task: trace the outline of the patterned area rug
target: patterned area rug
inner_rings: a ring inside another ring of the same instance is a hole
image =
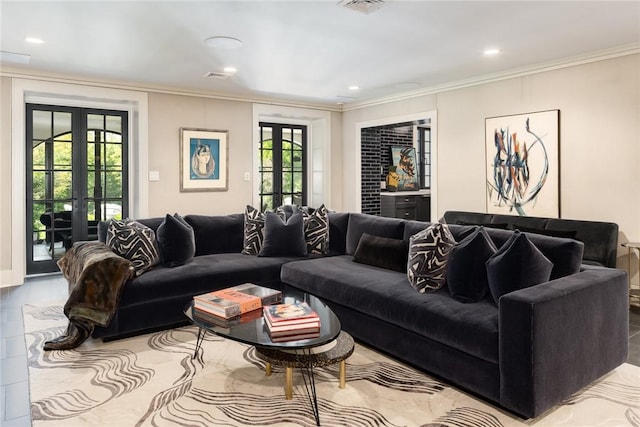
[[[263,362],[252,347],[207,334],[201,353],[192,359],[198,330],[194,327],[185,327],[107,343],[91,339],[75,350],[42,352],[43,343],[64,333],[67,323],[60,306],[38,307],[25,305],[24,312],[33,426],[178,426],[314,426],[315,422],[300,373],[294,373],[294,398],[288,401],[283,398],[284,370],[276,367],[269,378],[265,375]],[[357,343],[355,352],[347,361],[347,385],[345,389],[338,388],[338,366],[316,370],[316,382],[321,423],[325,426],[416,426],[481,427],[520,426],[640,426],[640,368],[625,364],[535,420],[523,420]]]

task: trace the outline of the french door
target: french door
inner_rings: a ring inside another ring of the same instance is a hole
[[[302,125],[294,125],[260,122],[260,159],[259,172],[261,183],[259,192],[261,211],[272,210],[284,204],[307,205],[307,176],[306,172],[307,154],[307,127]]]
[[[128,112],[32,104],[27,104],[26,155],[26,224],[27,275],[58,271],[57,262],[76,241],[97,240],[97,223],[112,218],[122,218],[128,216],[128,177],[127,168]]]

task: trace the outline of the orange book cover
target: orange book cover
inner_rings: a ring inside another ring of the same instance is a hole
[[[206,308],[221,316],[227,318],[239,315],[254,310],[262,308],[261,298],[257,296],[251,295],[232,289],[225,289],[207,293],[202,295],[194,296],[194,306]]]

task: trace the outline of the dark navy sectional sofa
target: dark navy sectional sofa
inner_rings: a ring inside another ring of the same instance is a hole
[[[627,272],[611,268],[582,268],[584,244],[575,240],[527,233],[528,237],[554,265],[550,281],[504,295],[496,305],[489,297],[475,303],[462,303],[451,297],[446,287],[434,292],[422,294],[411,288],[406,273],[352,261],[362,234],[405,240],[430,224],[354,213],[331,213],[329,217],[331,255],[319,257],[258,257],[242,254],[243,214],[213,217],[186,215],[185,220],[193,227],[196,238],[196,255],[192,263],[172,268],[158,266],[125,284],[118,310],[108,328],[96,328],[92,336],[113,339],[184,323],[183,308],[194,295],[244,282],[252,282],[284,290],[290,289],[312,293],[325,301],[339,317],[343,328],[359,341],[485,398],[525,418],[536,417],[626,361],[628,341],[628,305]],[[510,230],[487,228],[487,232],[498,248],[513,234]],[[450,224],[453,237],[460,238],[472,229],[473,225]],[[139,221],[155,230],[162,221],[163,217]]]

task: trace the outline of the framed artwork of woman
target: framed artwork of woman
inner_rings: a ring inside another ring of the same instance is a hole
[[[181,145],[180,160],[181,192],[196,191],[227,191],[228,169],[227,165],[228,155],[228,131],[181,128]]]

